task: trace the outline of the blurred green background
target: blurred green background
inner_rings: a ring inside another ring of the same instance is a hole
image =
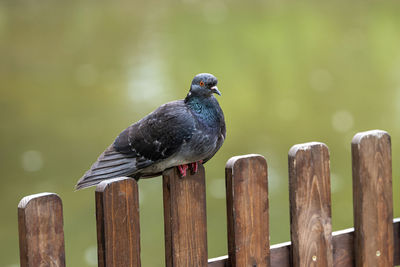
[[[22,196],[45,191],[58,193],[63,199],[67,265],[72,266],[96,266],[96,235],[94,203],[94,188],[73,192],[75,183],[97,157],[123,129],[165,102],[185,97],[193,76],[200,72],[210,72],[218,77],[222,97],[218,98],[225,113],[227,125],[227,140],[218,154],[206,166],[209,258],[227,254],[224,176],[224,165],[231,156],[257,152],[267,158],[269,166],[271,244],[289,240],[289,219],[287,153],[292,144],[319,140],[329,145],[331,156],[333,230],[352,227],[351,163],[350,142],[356,132],[378,128],[386,130],[392,135],[393,158],[394,213],[399,217],[400,131],[400,2],[390,1],[212,1],[185,0],[181,1],[5,1],[0,2],[0,166],[1,173],[0,266],[11,267],[19,266],[17,224],[17,205]],[[143,266],[163,266],[164,260],[162,191],[160,178],[140,181],[142,256]]]

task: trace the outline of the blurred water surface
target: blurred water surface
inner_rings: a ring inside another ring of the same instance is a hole
[[[378,128],[386,130],[392,135],[394,201],[395,215],[399,215],[400,102],[400,3],[396,1],[245,1],[200,1],[196,0],[172,1],[0,1],[0,163],[1,175],[0,266],[18,266],[17,204],[23,196],[44,191],[56,192],[63,198],[67,265],[72,266],[96,266],[96,236],[94,202],[94,189],[73,192],[73,187],[76,181],[119,132],[163,103],[185,97],[194,74],[208,71],[218,77],[222,96],[218,98],[225,113],[228,132],[226,142],[218,154],[206,165],[209,257],[226,255],[226,221],[224,191],[224,164],[231,156],[250,153],[261,153],[269,163],[271,244],[289,240],[289,221],[287,152],[293,144],[311,141],[323,141],[329,146],[331,155],[333,228],[337,230],[352,226],[351,166],[350,141],[355,132]],[[161,178],[140,181],[142,256],[143,266],[162,266],[164,261],[162,197]]]

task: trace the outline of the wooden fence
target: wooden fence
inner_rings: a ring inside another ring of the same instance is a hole
[[[232,157],[226,164],[226,193],[228,232],[228,255],[214,259],[208,259],[207,252],[206,203],[204,167],[200,166],[198,173],[181,179],[175,167],[163,173],[163,182],[166,266],[207,266],[211,267],[234,266],[270,266],[274,267],[299,266],[371,266],[376,267],[400,265],[400,220],[393,220],[392,199],[391,143],[389,134],[383,131],[376,130],[357,134],[352,141],[353,194],[354,228],[332,233],[330,186],[330,160],[327,146],[317,142],[295,145],[289,150],[289,176],[291,232],[291,242],[269,246],[269,212],[267,163],[263,156],[257,155]],[[138,186],[135,180],[127,178],[119,178],[103,182],[97,186],[95,193],[99,266],[140,266],[140,239]],[[21,266],[65,266],[62,202],[56,194],[44,193],[23,198],[18,207],[20,254]]]

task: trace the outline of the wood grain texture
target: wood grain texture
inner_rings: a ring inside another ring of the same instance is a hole
[[[290,256],[291,242],[286,242],[278,244],[272,245],[270,249],[271,253],[271,267],[286,266],[291,266],[291,260]]]
[[[393,266],[393,250],[394,250],[392,221],[393,217],[392,180],[391,141],[389,134],[383,131],[377,130],[355,134],[352,143],[353,175],[353,199],[354,215],[355,237],[355,252],[356,266],[375,266],[373,267]]]
[[[334,266],[341,267],[354,267],[354,249],[353,245],[354,241],[354,228],[350,228],[344,230],[335,232],[332,234],[333,248],[333,254]]]
[[[103,267],[118,267],[122,266],[137,267],[141,265],[140,256],[140,237],[139,214],[139,205],[138,186],[136,180],[129,178],[117,178],[104,181],[97,186],[95,195],[96,197],[96,212],[97,228],[98,250],[98,266]]]
[[[291,226],[292,254],[292,262],[294,267],[325,266],[333,266],[332,247],[332,240],[330,184],[330,166],[328,148],[323,143],[305,143],[307,144],[296,145],[291,148],[289,152],[289,188],[290,204]]]
[[[186,177],[181,178],[176,168],[167,169],[163,174],[164,217],[165,233],[165,246],[166,266],[170,267],[197,266],[207,266],[207,246],[206,193],[204,167],[199,163],[198,173],[192,175],[188,172]]]
[[[354,251],[354,228],[350,228],[332,233],[333,248],[333,253],[334,267],[353,267],[355,262]],[[291,242],[286,242],[280,244],[272,245],[270,249],[271,267],[291,267],[290,262],[290,258]],[[393,223],[395,245],[394,256],[394,266],[400,265],[400,218],[396,218]],[[227,256],[223,256],[209,260],[209,267],[229,267],[231,266]]]
[[[252,266],[253,267],[270,266],[269,231],[269,213],[267,163],[264,157],[260,155],[246,155],[231,158],[226,165],[227,218],[228,220],[228,253],[231,266],[240,267]]]
[[[25,197],[21,200],[18,206],[18,221],[19,235],[20,257],[20,267],[61,267],[65,266],[65,253],[64,244],[63,221],[62,201],[56,194],[50,193],[43,193]]]

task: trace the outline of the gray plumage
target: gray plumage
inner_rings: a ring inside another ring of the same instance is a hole
[[[99,156],[97,160],[78,182],[75,189],[79,189],[95,185],[104,180],[122,176],[128,176],[136,179],[152,177],[160,175],[165,169],[180,165],[201,161],[206,162],[214,156],[224,142],[226,131],[223,113],[213,93],[220,94],[217,86],[217,79],[211,74],[203,73],[195,76],[191,85],[190,90],[185,99],[170,102],[163,105],[139,121],[133,124],[123,131],[107,149]]]

